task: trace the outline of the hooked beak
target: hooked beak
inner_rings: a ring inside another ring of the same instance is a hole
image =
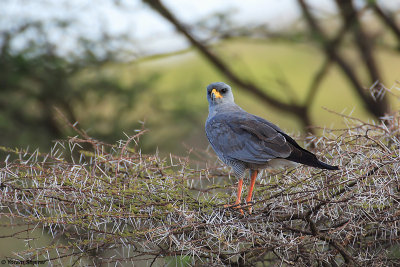
[[[217,97],[218,100],[218,98],[222,98],[223,96],[215,89],[213,89],[211,93],[211,96],[214,101]]]

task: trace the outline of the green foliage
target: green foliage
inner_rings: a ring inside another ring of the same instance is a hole
[[[191,257],[187,256],[179,256],[177,257],[167,257],[166,260],[167,264],[165,265],[168,267],[182,267],[191,266],[193,261]]]
[[[61,138],[71,133],[63,126],[66,122],[60,119],[59,112],[66,116],[68,121],[83,123],[85,128],[94,128],[93,132],[98,136],[115,140],[115,136],[120,134],[126,125],[122,126],[119,118],[125,115],[138,101],[141,93],[149,88],[153,81],[157,79],[157,74],[150,75],[128,84],[123,84],[114,76],[107,74],[104,68],[111,62],[115,62],[115,52],[109,52],[104,48],[100,54],[95,53],[94,41],[90,41],[82,37],[80,41],[82,50],[79,54],[72,54],[68,56],[61,56],[49,42],[41,42],[39,38],[31,43],[28,47],[20,49],[13,48],[12,42],[30,30],[45,40],[47,35],[41,23],[32,23],[21,26],[14,31],[3,32],[0,38],[2,42],[0,53],[0,110],[0,137],[3,143],[24,146],[31,144],[49,147],[49,140]],[[105,39],[98,41],[105,47],[110,40]],[[100,122],[107,125],[106,129],[102,131]],[[106,109],[106,113],[97,112]],[[87,109],[93,106],[97,109]]]

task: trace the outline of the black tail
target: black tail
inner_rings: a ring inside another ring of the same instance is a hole
[[[337,166],[333,166],[322,162],[318,160],[314,154],[306,150],[298,145],[296,141],[289,136],[281,132],[280,132],[292,146],[293,150],[289,157],[288,157],[284,159],[292,161],[313,167],[330,170],[337,170],[340,168]]]

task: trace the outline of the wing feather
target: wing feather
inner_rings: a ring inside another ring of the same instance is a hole
[[[281,131],[278,127],[267,121],[261,118],[245,112],[233,112],[229,113],[220,113],[206,121],[206,134],[213,148],[219,157],[239,160],[247,163],[260,164],[266,163],[268,160],[276,158],[285,158],[289,156],[292,150],[286,139],[279,131]]]

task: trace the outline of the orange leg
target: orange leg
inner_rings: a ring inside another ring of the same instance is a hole
[[[245,202],[250,203],[252,199],[252,195],[253,191],[257,176],[258,176],[258,170],[251,170],[251,180],[248,195]],[[249,210],[250,214],[252,212],[252,208],[250,205]]]
[[[241,201],[241,196],[243,184],[243,179],[240,179],[238,183],[237,196],[237,197],[236,201],[234,205],[239,205]]]
[[[241,196],[243,184],[243,179],[239,179],[237,193],[237,198],[234,204],[232,205],[225,205],[225,207],[239,208],[242,215],[244,214],[243,210],[241,208],[240,204],[241,200]]]

